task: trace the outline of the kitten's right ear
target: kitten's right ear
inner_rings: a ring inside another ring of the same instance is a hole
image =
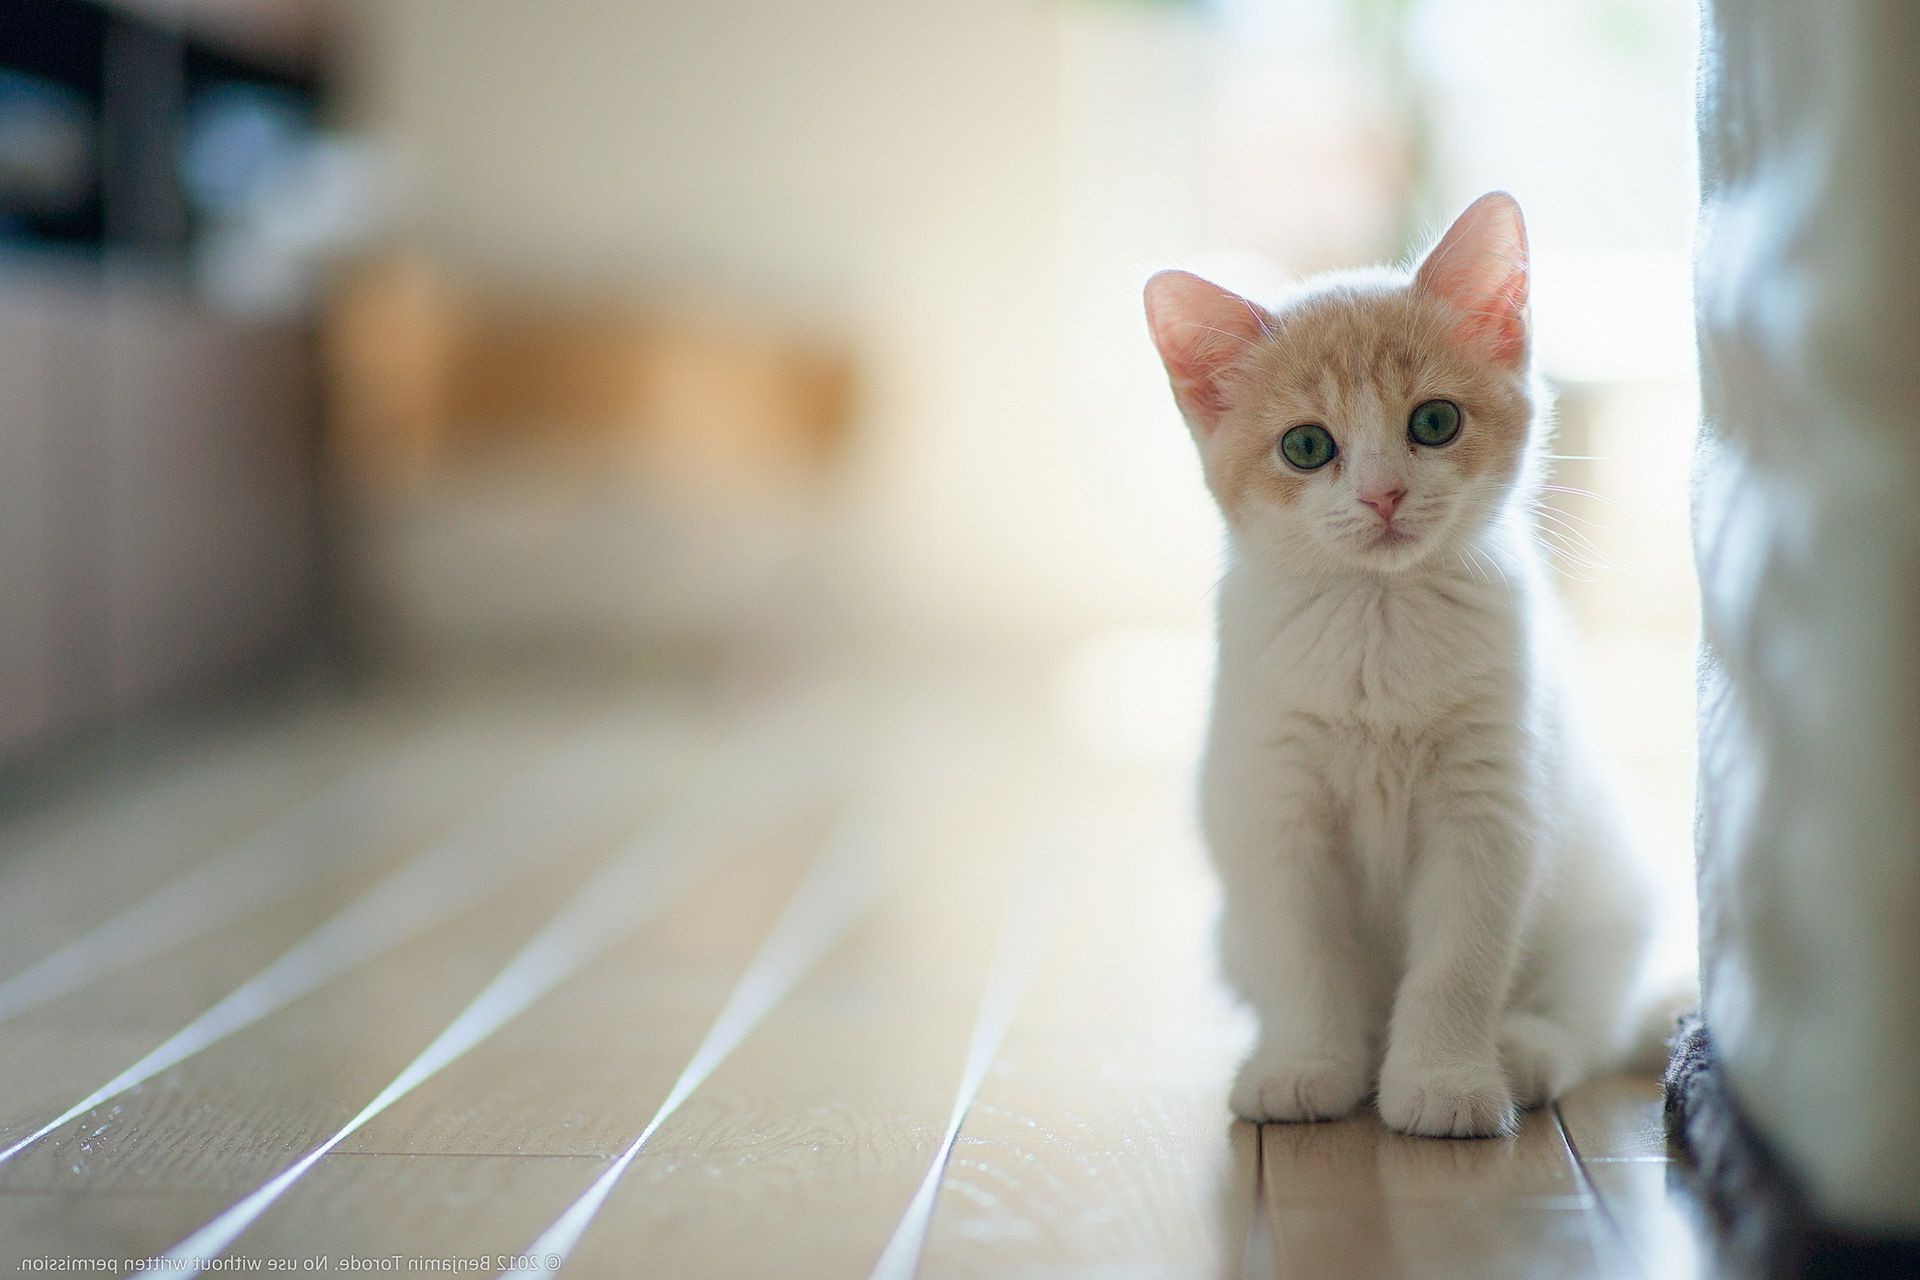
[[[1145,286],[1145,306],[1149,329],[1166,368],[1179,408],[1197,435],[1210,431],[1217,423],[1227,404],[1224,376],[1253,343],[1269,331],[1268,313],[1250,301],[1187,272],[1170,270],[1156,273]]]

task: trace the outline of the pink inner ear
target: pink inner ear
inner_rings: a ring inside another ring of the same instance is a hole
[[[1414,281],[1417,288],[1451,305],[1459,316],[1456,332],[1465,341],[1499,363],[1513,365],[1524,359],[1527,345],[1526,311],[1529,289],[1528,252],[1524,224],[1517,202],[1501,191],[1480,197],[1461,214],[1422,263]]]
[[[1189,273],[1164,270],[1149,280],[1144,294],[1148,323],[1182,411],[1197,428],[1211,428],[1226,407],[1225,373],[1268,331],[1268,313],[1250,301]]]
[[[1528,279],[1523,269],[1509,275],[1489,290],[1477,311],[1463,313],[1457,332],[1468,342],[1479,347],[1497,362],[1510,365],[1519,363],[1525,354],[1527,343],[1526,314]]]

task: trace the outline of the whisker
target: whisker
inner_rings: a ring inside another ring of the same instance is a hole
[[[1513,594],[1512,585],[1495,557],[1488,554],[1482,549],[1475,546],[1469,545],[1468,550],[1479,560],[1485,563],[1498,574],[1510,598]]]
[[[1608,560],[1584,552],[1574,547],[1537,532],[1531,540],[1544,552],[1549,563],[1558,569],[1569,563],[1596,573],[1614,572],[1619,567]]]
[[[1601,580],[1599,571],[1586,566],[1578,565],[1550,553],[1542,556],[1550,572],[1572,581],[1590,585]]]
[[[1538,530],[1551,533],[1559,537],[1570,545],[1578,547],[1587,553],[1604,559],[1607,553],[1602,544],[1573,527],[1561,522],[1540,520],[1533,526]]]
[[[1604,520],[1595,520],[1590,516],[1577,516],[1563,507],[1556,507],[1551,503],[1535,503],[1532,509],[1537,516],[1550,516],[1564,528],[1571,530],[1591,530],[1602,535],[1615,532],[1615,526]]]
[[[1533,510],[1533,514],[1537,519],[1545,521],[1566,532],[1569,536],[1591,545],[1593,540],[1574,522],[1579,518],[1568,516],[1565,512],[1546,506],[1536,506]],[[1593,527],[1596,532],[1606,533],[1612,531],[1603,526],[1591,521],[1582,521]]]
[[[1617,510],[1624,510],[1623,505],[1615,499],[1591,490],[1577,487],[1549,483],[1539,486],[1543,491],[1584,498],[1599,502]]]

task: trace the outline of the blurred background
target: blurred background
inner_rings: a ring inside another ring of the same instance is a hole
[[[0,764],[16,780],[163,717],[300,673],[310,688],[486,668],[556,681],[722,679],[735,667],[833,664],[918,678],[1000,664],[1025,673],[1065,733],[1184,769],[1201,715],[1219,532],[1141,320],[1138,288],[1152,270],[1177,263],[1259,297],[1313,270],[1405,257],[1473,195],[1504,186],[1527,208],[1535,248],[1538,355],[1559,396],[1556,486],[1541,527],[1591,651],[1591,700],[1627,771],[1639,819],[1687,892],[1694,589],[1684,519],[1695,403],[1687,257],[1695,197],[1691,132],[1692,8],[1681,0],[822,0],[10,0],[0,16]]]

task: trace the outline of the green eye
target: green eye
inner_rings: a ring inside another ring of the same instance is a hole
[[[1285,460],[1295,468],[1305,471],[1318,469],[1333,459],[1338,451],[1335,441],[1326,428],[1318,424],[1307,423],[1294,426],[1285,432],[1279,441],[1279,449]]]
[[[1461,412],[1453,402],[1441,398],[1421,403],[1413,410],[1408,423],[1408,434],[1415,443],[1428,446],[1440,446],[1449,443],[1458,433],[1461,422]]]

